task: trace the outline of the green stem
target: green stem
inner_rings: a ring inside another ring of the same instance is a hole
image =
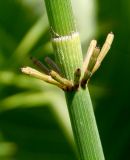
[[[74,17],[72,16],[72,12],[70,0],[65,0],[67,1],[63,0],[64,1],[60,0],[45,0],[45,2],[46,6],[49,19],[50,25],[55,32],[60,35],[67,35],[71,32],[69,31],[74,31],[76,30],[76,26],[74,22]]]
[[[77,68],[81,68],[83,62],[81,46],[78,32],[76,31],[75,22],[73,16],[70,0],[45,0],[46,7],[50,24],[51,28],[52,28],[53,36],[52,41],[55,53],[56,60],[64,76],[65,77],[70,80],[74,80],[74,73]],[[75,139],[80,157],[81,160],[104,160],[104,157],[101,144],[99,135],[96,123],[92,105],[91,101],[87,87],[84,91],[81,87],[78,91],[72,92],[66,92],[66,99],[70,116],[72,126],[75,138]]]

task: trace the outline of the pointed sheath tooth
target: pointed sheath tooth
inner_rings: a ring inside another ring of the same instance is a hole
[[[81,74],[81,69],[80,68],[76,69],[76,70],[74,74],[74,89],[77,89],[79,86]]]
[[[25,67],[21,68],[21,71],[26,74],[36,78],[39,79],[40,79],[46,82],[51,83],[49,82],[53,83],[54,82],[55,84],[55,80],[52,79],[52,77],[40,72],[33,68],[26,66],[28,67]]]
[[[32,68],[27,66],[28,67],[25,67],[21,68],[21,71],[26,74],[36,78],[44,81],[51,84],[55,85],[64,90],[67,90],[67,87],[62,85],[58,82],[52,78],[52,77],[38,71]]]
[[[97,60],[98,55],[99,57],[100,48],[96,47],[95,49],[94,47],[94,50],[89,62],[88,66],[85,71],[84,75],[81,81],[81,86],[84,90],[86,86],[86,85],[90,79],[92,75],[92,73],[93,67],[94,67]]]
[[[86,83],[87,85],[88,81],[92,75],[92,73],[91,72],[87,70],[88,71],[85,71],[84,75],[81,81],[81,86],[84,90],[86,87]]]
[[[94,73],[99,67],[101,63],[110,49],[112,43],[114,38],[114,34],[112,32],[110,33],[109,33],[103,46],[101,50],[97,59],[97,61],[93,69],[92,73]]]
[[[49,69],[42,63],[37,59],[34,57],[29,58],[32,60],[33,64],[35,64],[35,66],[36,66],[44,73],[49,75]]]
[[[58,66],[51,58],[47,57],[46,56],[45,61],[48,65],[50,68],[51,69],[55,71],[60,74],[61,74],[61,72]]]
[[[83,70],[85,71],[88,66],[90,59],[96,46],[97,42],[96,40],[92,40],[90,44],[85,58],[83,64]]]
[[[91,72],[92,72],[93,69],[95,65],[100,52],[100,48],[98,47],[97,46],[94,50],[89,62],[87,70]]]
[[[56,72],[52,70],[50,72],[51,77],[58,82],[64,86],[68,87],[68,89],[74,88],[73,87],[73,83],[70,81],[62,77]]]
[[[102,61],[108,52],[110,48],[114,38],[114,34],[112,32],[110,33],[109,33],[103,46],[100,53],[99,57],[100,63]]]

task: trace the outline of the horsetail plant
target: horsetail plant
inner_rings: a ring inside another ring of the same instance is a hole
[[[70,0],[45,0],[46,7],[51,29],[52,35],[52,42],[55,54],[56,63],[49,58],[44,59],[48,64],[49,68],[34,58],[33,61],[39,68],[43,72],[41,72],[29,67],[23,67],[21,71],[34,77],[57,86],[65,91],[66,99],[67,104],[71,122],[74,135],[77,146],[78,153],[81,160],[105,160],[100,139],[97,127],[91,100],[87,86],[87,84],[90,78],[99,67],[102,61],[106,55],[109,50],[112,43],[114,37],[113,33],[109,33],[105,42],[101,50],[97,46],[97,41],[92,39],[85,59],[83,63],[83,61],[80,41],[79,37],[79,33],[77,31],[73,14]]]

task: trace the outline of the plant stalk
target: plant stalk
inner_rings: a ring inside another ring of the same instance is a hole
[[[81,47],[79,36],[79,34],[77,31],[73,14],[70,0],[45,0],[46,7],[52,33],[52,42],[55,54],[55,57],[58,64],[65,78],[69,80],[74,80],[74,73],[77,68],[82,68],[83,62],[82,52]],[[93,109],[90,96],[89,93],[87,86],[85,90],[84,90],[80,88],[76,91],[67,92],[65,93],[70,117],[73,131],[79,154],[80,159],[83,160],[104,160],[104,156],[99,135],[97,127]]]

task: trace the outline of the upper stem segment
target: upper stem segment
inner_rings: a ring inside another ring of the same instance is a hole
[[[70,0],[45,0],[47,11],[49,19],[50,25],[52,27],[52,31],[54,34],[54,32],[58,34],[56,35],[69,35],[71,31],[72,32],[75,32],[76,30],[76,26],[74,21],[74,17],[72,11],[71,3]]]

